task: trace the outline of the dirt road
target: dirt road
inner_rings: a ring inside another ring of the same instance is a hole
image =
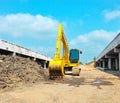
[[[116,72],[109,72],[109,73],[94,69],[82,69],[81,74],[82,75],[78,77],[66,76],[64,80],[58,81],[43,81],[40,83],[35,85],[29,86],[25,86],[14,89],[9,91],[3,92],[0,93],[0,103],[120,103],[120,79],[119,77],[120,73]]]

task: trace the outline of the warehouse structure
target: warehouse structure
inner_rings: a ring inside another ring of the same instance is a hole
[[[17,55],[22,57],[26,57],[34,60],[39,63],[39,64],[45,68],[49,65],[48,64],[51,59],[51,58],[48,57],[39,53],[32,51],[31,50],[20,46],[9,42],[4,40],[0,40],[0,54],[12,55],[13,56]]]
[[[109,44],[100,54],[96,59],[96,66],[103,67],[101,68],[106,68],[116,70],[120,70],[120,32]]]

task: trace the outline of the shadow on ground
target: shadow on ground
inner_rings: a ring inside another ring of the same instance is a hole
[[[62,80],[49,81],[44,84],[49,84],[54,85],[52,84],[57,83],[68,84],[68,86],[71,86],[78,87],[82,85],[90,85],[95,86],[99,89],[102,89],[101,85],[102,86],[110,86],[115,85],[113,83],[108,80],[104,80],[100,78],[92,79],[78,78],[73,77],[69,78]]]
[[[120,71],[110,70],[104,70],[104,72],[111,74],[120,78]]]
[[[111,74],[120,78],[120,71],[118,70],[111,70],[107,68],[97,67],[96,66],[97,69],[107,73]]]

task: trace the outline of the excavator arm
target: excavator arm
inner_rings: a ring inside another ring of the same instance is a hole
[[[57,60],[61,59],[60,55],[61,51],[61,42],[63,45],[63,55],[62,59],[63,59],[67,62],[69,62],[69,55],[68,44],[64,34],[64,31],[62,27],[62,24],[59,24],[58,32],[58,36],[56,46],[55,58],[53,58]]]

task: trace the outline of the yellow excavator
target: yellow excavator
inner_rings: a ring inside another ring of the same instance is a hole
[[[66,74],[70,75],[74,75],[79,76],[81,68],[80,70],[79,66],[80,64],[79,57],[80,53],[83,53],[78,49],[70,49],[70,52],[68,46],[68,45],[64,32],[63,28],[61,23],[60,22],[58,29],[58,36],[56,46],[56,51],[54,55],[54,59],[50,61],[49,66],[49,75],[50,79],[60,78],[64,78],[62,77]],[[62,50],[63,48],[63,53],[61,58],[61,45],[63,47]]]

